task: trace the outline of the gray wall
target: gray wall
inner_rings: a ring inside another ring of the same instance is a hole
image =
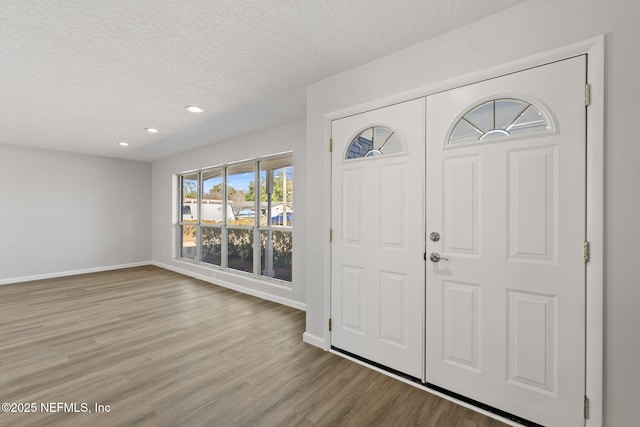
[[[640,71],[640,55],[638,55],[640,3],[630,0],[605,1],[591,0],[536,0],[524,4],[352,70],[339,74],[309,87],[307,93],[307,174],[315,178],[308,181],[307,192],[315,196],[308,200],[307,219],[307,328],[305,339],[318,345],[326,345],[327,316],[329,301],[326,293],[328,253],[324,245],[313,244],[325,240],[329,223],[324,207],[330,200],[327,171],[327,139],[329,124],[325,114],[433,84],[601,34],[606,34],[605,236],[605,374],[604,382],[605,404],[604,410],[606,426],[636,426],[640,417],[640,372],[637,368],[637,360],[640,353],[640,335],[637,330],[640,320],[640,280],[637,273],[638,255],[636,247],[640,239],[640,230],[637,219],[640,208],[640,192],[637,187],[640,180],[640,146],[635,126],[640,116],[640,86],[637,82]]]
[[[150,261],[150,243],[151,164],[147,163],[4,145],[0,145],[0,199],[2,203],[0,211],[0,283],[7,283],[35,278],[103,269]]]
[[[299,120],[284,125],[214,144],[154,162],[153,167],[152,230],[152,259],[157,265],[197,277],[253,295],[299,308],[305,308],[305,271],[306,225],[305,221],[306,205],[306,173],[305,120]],[[260,280],[240,274],[234,274],[175,259],[175,231],[177,195],[176,187],[172,181],[177,173],[279,153],[292,150],[294,163],[294,204],[293,208],[296,213],[293,228],[293,279],[290,286]]]

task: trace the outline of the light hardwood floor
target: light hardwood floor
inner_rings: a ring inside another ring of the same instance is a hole
[[[0,286],[0,402],[37,403],[37,413],[0,413],[0,426],[140,425],[145,426],[225,426],[405,425],[483,427],[505,426],[499,422],[337,356],[303,343],[305,314],[300,311],[239,293],[165,270],[152,266]],[[86,403],[92,411],[96,403],[110,406],[110,413],[45,413],[39,405],[52,402]]]

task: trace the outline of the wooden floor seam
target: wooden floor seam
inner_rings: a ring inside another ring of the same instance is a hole
[[[0,286],[0,401],[14,405],[0,413],[0,426],[331,426],[409,426],[498,427],[506,424],[303,342],[302,337],[305,327],[304,312],[153,266],[132,268]]]

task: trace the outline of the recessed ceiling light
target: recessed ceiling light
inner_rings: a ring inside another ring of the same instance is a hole
[[[185,107],[185,108],[188,112],[195,113],[200,113],[205,112],[203,111],[205,110],[200,107],[193,105],[190,105]]]
[[[120,141],[119,143],[118,141],[118,145],[125,147],[129,145],[128,143],[124,141]]]
[[[146,131],[150,133],[158,133],[159,131],[158,129],[154,128],[145,128]]]

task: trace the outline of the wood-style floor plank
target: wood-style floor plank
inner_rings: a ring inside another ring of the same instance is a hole
[[[305,315],[300,311],[239,293],[165,270],[149,266],[62,278],[0,286],[0,402],[37,403],[37,413],[0,413],[0,426],[82,426],[86,425],[123,426],[413,426],[496,427],[504,424],[352,362],[303,343]],[[86,403],[92,411],[96,403],[110,406],[109,413],[44,413],[39,406],[46,402]]]

